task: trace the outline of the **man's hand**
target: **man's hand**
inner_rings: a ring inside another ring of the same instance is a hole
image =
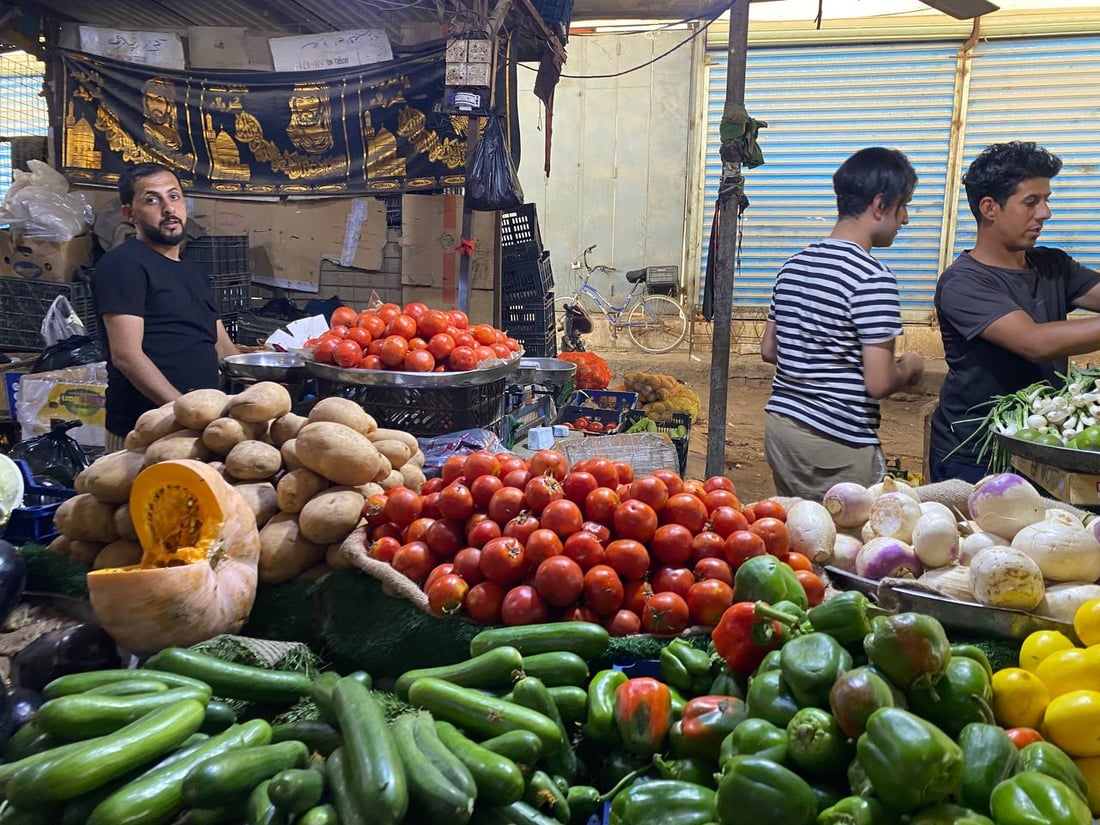
[[[897,363],[900,370],[906,375],[905,384],[911,387],[915,387],[922,381],[924,373],[924,360],[922,356],[912,352],[906,352],[897,358]]]

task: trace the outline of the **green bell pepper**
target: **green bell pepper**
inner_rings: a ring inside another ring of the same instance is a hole
[[[666,759],[657,753],[653,758],[653,765],[661,779],[692,782],[712,789],[716,788],[716,773],[714,763],[708,760],[695,757],[690,757],[679,759]]]
[[[857,743],[858,758],[873,786],[876,795],[887,808],[899,813],[909,813],[943,800],[955,791],[961,783],[964,767],[962,751],[944,732],[925,720],[907,711],[895,708],[881,708],[869,716],[865,733],[860,736]]]
[[[740,565],[735,574],[734,581],[734,603],[763,601],[769,604],[784,601],[791,601],[805,610],[808,606],[808,600],[805,592],[792,569],[773,555],[767,554],[750,558]]]
[[[570,814],[569,825],[586,825],[591,817],[596,814],[601,805],[606,801],[612,800],[620,792],[647,770],[648,765],[637,770],[626,774],[609,790],[602,794],[595,786],[579,785],[569,786],[566,791],[566,799]]]
[[[690,696],[705,695],[709,689],[712,680],[710,656],[703,650],[697,649],[681,638],[676,638],[670,642],[659,652],[659,664],[662,680],[668,685]]]
[[[814,777],[825,778],[843,776],[852,757],[851,747],[848,740],[831,714],[819,708],[807,707],[798,711],[787,726],[789,761],[801,771]]]
[[[597,672],[590,680],[587,693],[588,701],[586,722],[584,728],[585,735],[592,740],[609,744],[617,742],[619,738],[614,716],[615,692],[618,686],[626,682],[628,677],[623,671],[608,669]]]
[[[841,730],[850,738],[855,740],[863,733],[867,719],[874,711],[882,707],[894,707],[894,689],[870,667],[861,667],[847,671],[838,677],[829,692],[829,706]]]
[[[907,690],[914,684],[925,682],[934,686],[942,677],[951,658],[950,647],[943,626],[934,618],[916,613],[908,612],[887,616],[879,616],[872,620],[872,630],[864,640],[864,648],[870,663],[884,672],[895,685]]]
[[[868,776],[857,756],[848,766],[847,777],[850,791],[852,795],[867,797],[873,795],[874,789]]]
[[[1021,770],[1032,771],[1045,774],[1061,781],[1078,793],[1081,798],[1087,800],[1090,788],[1088,781],[1079,767],[1065,752],[1051,743],[1043,741],[1031,743],[1019,751],[1022,764]]]
[[[963,805],[981,814],[988,814],[990,794],[995,786],[1024,769],[1021,754],[1000,725],[972,723],[965,726],[959,734],[957,742],[963,753],[965,765],[961,788],[958,794],[958,801]]]
[[[974,722],[993,722],[993,716],[988,704],[992,701],[992,687],[990,678],[980,663],[974,659],[960,656],[951,658],[941,679],[933,687],[925,681],[912,685],[906,693],[911,710],[939,727],[951,736],[957,736],[964,726]]]
[[[815,825],[897,825],[898,819],[886,811],[877,800],[858,796],[849,796],[840,800],[835,804],[818,814]]]
[[[909,821],[909,825],[994,825],[993,821],[986,816],[970,809],[949,803],[941,803],[919,811]]]
[[[780,668],[784,682],[801,707],[811,706],[828,709],[830,690],[838,678],[852,666],[852,657],[835,638],[823,633],[813,633],[790,640],[781,649]]]
[[[841,593],[809,610],[807,614],[807,620],[814,631],[827,634],[845,646],[862,643],[865,636],[871,632],[871,618],[880,615],[887,615],[889,611],[874,606],[862,592],[850,590]]]
[[[751,755],[770,760],[782,765],[787,761],[788,745],[787,731],[762,718],[748,718],[741,722],[723,741],[720,748],[719,759],[720,764],[733,757],[743,755]]]
[[[727,761],[723,766],[717,794],[717,814],[720,825],[760,825],[764,823],[781,823],[785,825],[813,825],[817,812],[817,802],[813,791],[808,783],[794,772],[769,760],[753,756],[737,756]],[[655,818],[652,822],[661,822],[664,818]]]
[[[681,693],[675,688],[669,686],[668,689],[670,700],[671,718],[674,720],[681,720],[687,701]]]
[[[1034,771],[1024,771],[998,784],[991,794],[990,805],[992,816],[997,825],[1087,825],[1091,818],[1089,807],[1072,788],[1057,779]]]
[[[801,630],[807,618],[807,610],[794,602],[789,600],[783,600],[774,603],[770,606],[775,610],[793,617],[797,619],[796,629]],[[806,632],[810,632],[811,628],[805,628]]]
[[[749,716],[764,719],[784,729],[790,720],[799,709],[799,705],[783,680],[782,675],[778,669],[755,675],[750,681],[746,701]]]
[[[714,791],[694,783],[674,780],[654,780],[635,784],[618,793],[611,802],[609,825],[649,825],[659,822],[663,825],[705,825],[716,820],[716,795]]]
[[[706,693],[709,695],[720,695],[733,696],[739,698],[744,699],[744,689],[740,682],[731,674],[727,668],[723,665],[712,681],[710,686]]]
[[[598,771],[599,785],[608,788],[618,785],[626,778],[638,772],[643,772],[651,768],[651,757],[635,755],[620,747],[599,753]]]
[[[849,793],[845,783],[837,783],[819,778],[809,783],[815,797],[816,807],[818,814],[836,804]]]
[[[762,660],[756,669],[753,675],[759,675],[774,670],[780,670],[781,654],[781,649],[777,649],[769,652]]]
[[[952,657],[960,657],[972,659],[980,664],[986,672],[991,681],[994,673],[993,669],[987,654],[979,647],[975,645],[959,644],[955,644],[950,647]]]

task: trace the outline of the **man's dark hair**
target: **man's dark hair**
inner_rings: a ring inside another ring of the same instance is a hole
[[[165,172],[175,175],[172,171],[165,166],[155,163],[143,163],[129,167],[121,173],[118,185],[120,202],[125,205],[132,205],[136,182],[141,179]]]
[[[990,197],[1002,208],[1023,180],[1035,178],[1051,179],[1059,173],[1063,164],[1061,159],[1033,142],[1013,141],[990,145],[974,159],[963,179],[970,209],[976,220],[981,221],[979,204],[986,197]]]
[[[917,174],[906,156],[901,151],[880,147],[871,147],[860,150],[847,159],[833,175],[833,186],[837,201],[838,217],[860,217],[867,209],[880,194],[886,207],[899,207],[911,198],[917,182]]]

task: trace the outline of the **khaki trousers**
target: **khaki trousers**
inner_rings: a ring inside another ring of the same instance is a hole
[[[777,494],[781,496],[804,498],[820,502],[828,488],[839,482],[852,482],[867,486],[881,481],[885,471],[885,463],[880,445],[850,445],[822,434],[792,419],[772,413],[765,412],[765,457],[772,471]]]

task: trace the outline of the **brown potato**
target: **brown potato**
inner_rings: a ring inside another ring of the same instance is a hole
[[[202,441],[200,432],[192,430],[179,430],[161,438],[149,445],[145,451],[144,463],[146,467],[163,461],[183,459],[208,460],[212,454]]]
[[[267,422],[291,412],[292,400],[290,394],[284,386],[275,382],[263,381],[249,386],[238,395],[229,400],[227,407],[228,414],[232,417],[251,422]]]
[[[383,456],[388,460],[392,469],[399,469],[408,463],[413,452],[405,442],[395,439],[388,439],[384,440],[376,440],[372,441],[376,449]]]
[[[144,466],[145,456],[141,451],[124,450],[103,455],[76,477],[76,489],[80,492],[90,493],[103,502],[119,504],[128,502],[134,479]]]
[[[378,428],[372,432],[369,436],[372,441],[399,440],[406,444],[409,448],[410,454],[419,450],[419,445],[415,437],[409,433],[401,430],[384,428]]]
[[[92,564],[93,569],[98,570],[108,568],[114,568],[130,566],[139,564],[142,558],[143,552],[139,542],[120,539],[103,546],[96,555]]]
[[[129,503],[126,503],[119,506],[115,511],[113,516],[113,520],[115,527],[120,539],[131,541],[137,541],[137,536],[136,531],[130,513],[131,513]]]
[[[138,418],[133,431],[135,446],[140,447],[145,447],[175,431],[186,429],[176,420],[172,403],[168,403],[158,408],[147,411]]]
[[[342,542],[337,542],[329,545],[326,551],[325,558],[325,563],[334,570],[351,569],[356,566],[341,551]]]
[[[173,411],[177,420],[184,428],[201,431],[210,423],[223,415],[228,401],[226,394],[218,389],[198,389],[187,393],[176,399],[173,405]]]
[[[208,423],[202,431],[202,438],[204,445],[217,455],[226,456],[238,444],[245,441],[258,440],[262,437],[265,426],[263,423],[246,422],[227,416],[222,416]]]
[[[307,423],[308,419],[304,417],[291,412],[280,417],[271,422],[269,433],[271,442],[276,446],[281,447],[286,441],[295,437],[300,429]]]
[[[304,506],[298,517],[301,533],[310,541],[325,545],[345,539],[359,522],[365,500],[359,492],[345,489],[324,491],[311,498]]]
[[[119,536],[114,524],[114,513],[116,505],[101,502],[90,494],[79,494],[62,502],[55,513],[55,523],[59,532],[73,541],[80,541],[104,544],[116,540]]]
[[[329,482],[323,477],[309,469],[302,467],[287,472],[279,481],[277,488],[278,507],[282,512],[291,513],[299,513],[309,500],[329,486]]]
[[[272,445],[258,441],[244,441],[235,445],[225,458],[226,471],[232,478],[242,481],[256,481],[270,479],[282,468],[283,462],[280,450]]]
[[[279,510],[277,495],[274,485],[268,482],[261,482],[257,483],[242,483],[234,485],[236,489],[242,496],[255,516],[258,528],[262,528]]]
[[[302,467],[303,465],[297,454],[297,441],[295,437],[284,442],[280,447],[280,451],[285,469],[289,471]]]
[[[309,412],[308,422],[333,422],[342,424],[363,435],[369,437],[377,428],[377,424],[374,418],[366,412],[355,402],[348,399],[337,397],[329,397],[319,400]]]
[[[351,428],[339,423],[323,421],[309,423],[300,431],[296,439],[296,455],[303,465],[335,483],[355,486],[374,480],[379,466],[379,454],[367,438]]]
[[[301,535],[297,518],[294,514],[278,513],[259,532],[260,554],[258,568],[259,580],[264,583],[275,584],[291,580],[323,559],[326,552],[326,545],[311,542]]]

